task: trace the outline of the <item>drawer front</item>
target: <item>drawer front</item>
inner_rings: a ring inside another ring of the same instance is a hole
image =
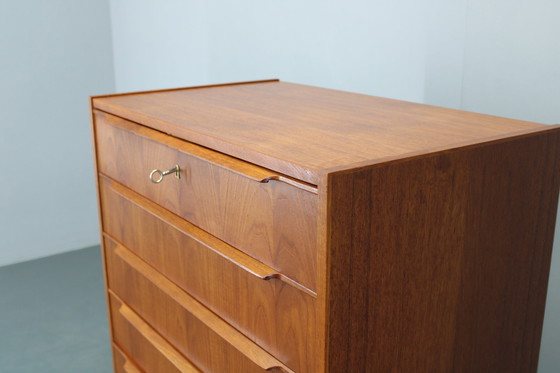
[[[108,288],[123,302],[197,367],[203,372],[238,372],[293,371],[198,302],[130,251],[105,237],[104,245],[107,268]]]
[[[316,266],[317,194],[310,192],[313,188],[253,165],[175,138],[122,119],[95,111],[96,141],[99,171],[128,187],[244,252],[268,265],[312,290],[316,290]],[[180,179],[168,174],[159,184],[151,183],[149,176],[152,169],[166,170],[180,165]],[[301,188],[273,179],[287,180]]]
[[[125,187],[109,179],[101,177],[99,185],[102,204],[103,222],[105,232],[129,249],[243,333],[294,370],[300,372],[313,372],[315,333],[315,297],[299,288],[292,282],[285,282],[281,275],[251,258]]]
[[[136,363],[132,364],[127,358],[122,362],[122,354],[116,361],[116,366],[122,366],[125,372],[128,370],[134,371],[136,364],[145,372],[194,373],[201,372],[178,352],[143,320],[127,306],[120,301],[117,297],[112,294],[110,296],[110,308],[114,343],[127,355]]]
[[[114,373],[143,373],[137,368],[136,364],[132,363],[130,359],[117,347],[113,344],[113,351]]]

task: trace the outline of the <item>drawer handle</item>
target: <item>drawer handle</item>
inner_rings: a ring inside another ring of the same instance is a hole
[[[200,371],[196,368],[178,352],[165,340],[144,321],[128,307],[122,302],[118,311],[122,317],[138,331],[163,357],[171,362],[181,372],[198,372]],[[126,373],[139,373],[139,370],[126,370],[126,363],[124,367]],[[132,368],[136,368],[133,365]]]
[[[127,360],[126,360],[123,366],[123,369],[125,373],[140,373],[140,371],[131,363]]]
[[[163,180],[164,176],[168,175],[172,173],[175,173],[175,177],[180,180],[180,169],[179,165],[175,165],[175,167],[166,171],[162,171],[158,169],[156,169],[152,170],[149,176],[150,180],[154,183],[159,183]]]

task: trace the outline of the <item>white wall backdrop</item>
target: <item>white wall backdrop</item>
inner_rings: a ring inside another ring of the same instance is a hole
[[[119,91],[169,86],[176,86],[278,77],[284,80],[319,85],[421,101],[423,97],[426,41],[425,23],[429,13],[424,6],[413,0],[406,0],[393,3],[378,1],[346,1],[342,7],[340,1],[235,1],[183,1],[179,0],[151,1],[116,0],[111,2],[116,84]]]
[[[556,0],[491,0],[469,0],[467,16],[464,72],[462,92],[463,101],[462,108],[468,110],[547,123],[560,123],[560,21],[560,2]]]
[[[42,1],[20,0],[2,0],[0,4],[0,107],[2,116],[0,123],[0,266],[92,245],[99,243],[88,110],[88,95],[113,91],[113,76],[109,8],[108,3],[92,0],[58,0]]]
[[[490,114],[546,123],[560,123],[560,2],[556,0],[468,0],[448,1],[442,0],[414,1],[348,0],[344,1],[322,0],[299,1],[295,0],[184,1],[178,0],[110,0],[116,89],[126,91],[271,78],[457,108]],[[560,362],[560,231],[557,226],[539,369],[540,373],[557,372]]]

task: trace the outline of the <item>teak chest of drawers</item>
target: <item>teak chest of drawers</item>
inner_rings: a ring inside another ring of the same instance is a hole
[[[255,82],[92,97],[92,115],[104,259],[115,368],[116,372],[429,372],[536,372],[559,188],[560,128],[532,123],[275,81]]]

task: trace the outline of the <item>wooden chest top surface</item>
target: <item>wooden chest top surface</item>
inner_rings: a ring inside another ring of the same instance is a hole
[[[316,185],[320,175],[331,170],[338,170],[426,153],[550,129],[541,124],[352,93],[277,81],[265,81],[249,83],[189,88],[97,97],[93,99],[93,108],[126,118],[186,140],[239,158]]]

